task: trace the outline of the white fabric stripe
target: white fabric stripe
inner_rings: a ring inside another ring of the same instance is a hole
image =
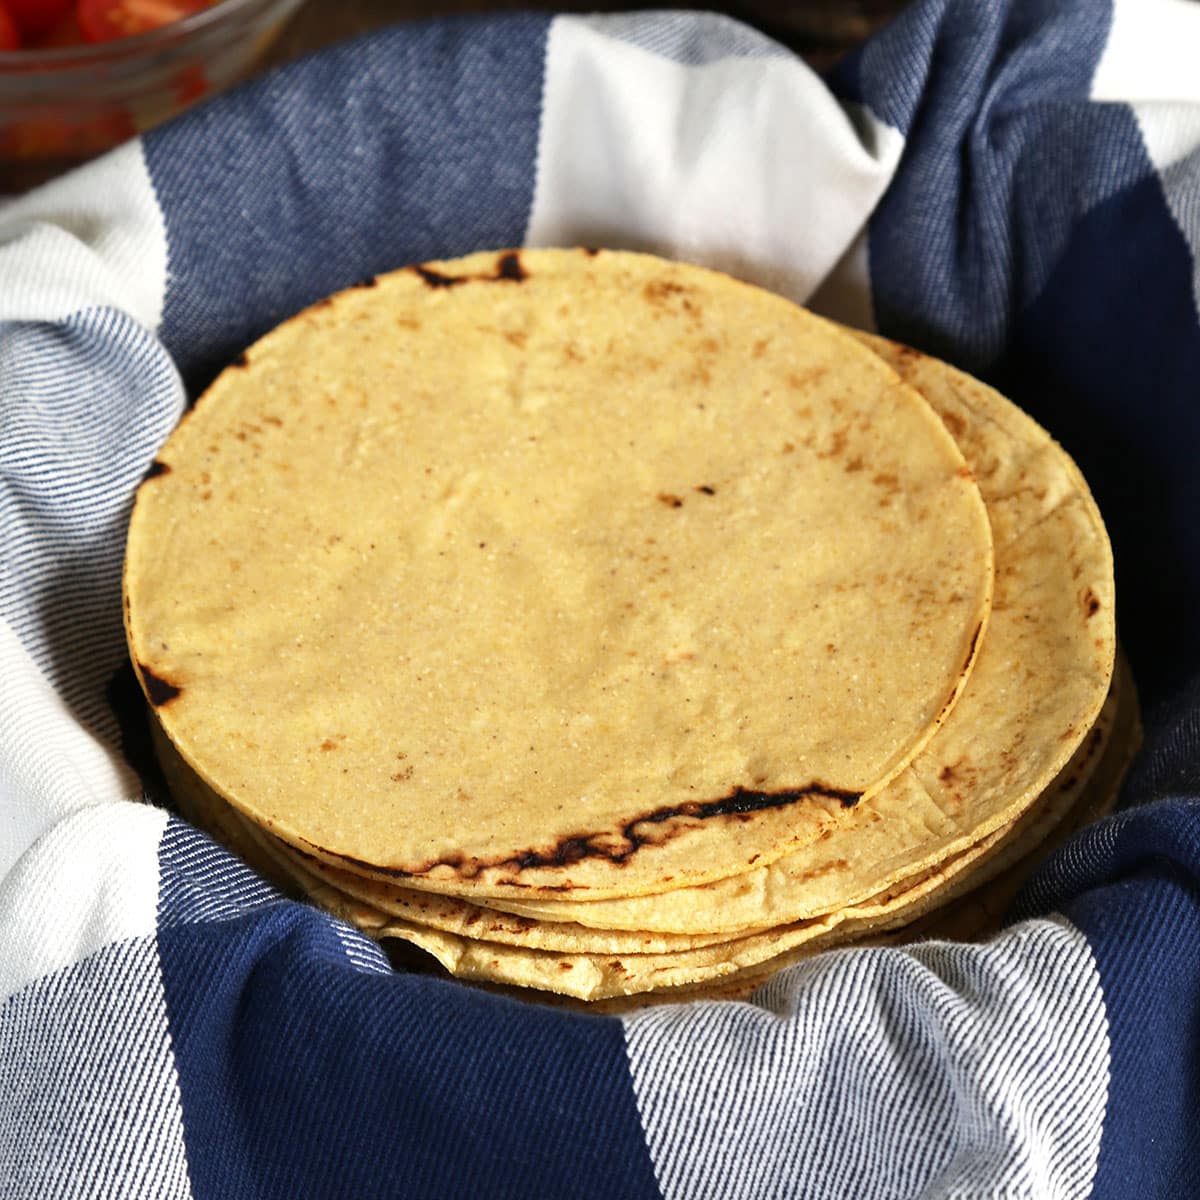
[[[0,927],[0,976],[19,965],[9,939],[21,928],[4,907],[3,896],[11,890],[16,904],[21,890],[12,879],[4,880],[20,857],[60,820],[84,806],[140,797],[142,785],[115,752],[84,730],[39,671],[10,629],[0,620],[0,912],[6,915]],[[85,845],[82,852],[89,864],[98,861]],[[37,904],[40,893],[35,890],[25,902]],[[98,882],[93,876],[80,885],[86,887]],[[0,982],[0,998],[6,993]]]
[[[1094,101],[1136,102],[1200,100],[1200,74],[1195,49],[1200,39],[1200,5],[1193,0],[1113,0],[1113,15],[1108,39],[1093,76],[1090,95]]]
[[[713,13],[660,11],[629,14],[608,14],[581,18],[590,26],[608,38],[625,42],[681,64],[695,66],[725,58],[757,58],[772,57],[795,59],[792,52],[755,29],[723,15]]]
[[[1062,920],[1037,920],[1014,928],[985,946],[930,943],[904,950],[878,948],[828,953],[779,973],[748,1004],[708,1003],[650,1009],[623,1018],[635,1093],[658,1183],[667,1200],[729,1197],[956,1197],[960,1196],[1087,1197],[1094,1177],[1108,1089],[1109,1057],[1107,1025],[1095,962],[1083,935]]]
[[[163,872],[158,918],[160,930],[175,924],[200,924],[239,918],[257,908],[282,902],[283,897],[243,863],[204,834],[181,822],[176,822],[167,832],[159,851]]]
[[[0,319],[59,320],[84,308],[107,306],[123,310],[148,329],[156,329],[161,319],[167,282],[167,240],[164,220],[147,170],[140,140],[134,140],[97,160],[22,197],[0,205]]]
[[[114,942],[155,934],[159,881],[157,848],[168,814],[145,804],[118,802],[93,804],[64,817],[45,832],[0,880],[0,1002],[41,977],[68,968]],[[98,786],[98,781],[75,762],[43,759],[43,795],[52,781],[67,780],[66,787]],[[48,822],[51,803],[38,805],[17,795],[17,808],[38,809],[43,820]],[[8,760],[14,748],[5,746],[0,762]],[[39,740],[26,730],[28,741],[36,745]],[[95,773],[104,776],[101,763]]]
[[[391,974],[391,968],[385,953],[378,943],[372,942],[360,932],[338,921],[331,921],[331,925],[348,961],[359,970],[380,974]]]
[[[839,106],[815,74],[796,58],[723,58],[690,67],[605,35],[593,22],[559,16],[549,32],[536,187],[526,239],[528,245],[592,245],[650,251],[719,268],[803,302],[826,277],[859,234],[893,173],[904,144],[901,135],[860,109],[850,111]]]
[[[169,1035],[164,994],[154,937],[143,937],[107,946],[76,966],[41,980],[0,1006],[0,1159],[0,1197],[4,1200],[116,1200],[153,1197],[157,1200],[186,1200],[190,1195],[179,1090]]]

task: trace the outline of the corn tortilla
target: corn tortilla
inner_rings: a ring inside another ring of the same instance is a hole
[[[414,921],[395,918],[321,882],[293,860],[287,864],[313,902],[377,938],[399,938],[429,953],[448,971],[458,978],[549,991],[590,1001],[657,990],[706,984],[772,964],[791,962],[799,955],[892,928],[929,911],[999,870],[1040,842],[1077,804],[1106,753],[1118,704],[1115,687],[1092,730],[1047,793],[1012,826],[1001,828],[946,863],[896,887],[870,897],[865,903],[809,920],[712,945],[663,953],[623,953],[591,951],[582,942],[575,952],[557,953],[451,934]]]
[[[991,531],[978,490],[952,438],[918,393],[840,329],[771,294],[709,271],[624,252],[513,251],[402,270],[312,308],[268,335],[217,380],[164,446],[132,512],[125,571],[126,630],[138,677],[172,743],[215,791],[257,824],[307,853],[370,876],[467,897],[634,897],[740,874],[818,838],[901,771],[952,709],[984,637],[992,584]]]
[[[1012,822],[1041,794],[1091,727],[1108,691],[1116,643],[1112,553],[1100,513],[1074,463],[1045,431],[996,391],[947,364],[882,339],[858,335],[921,391],[958,441],[983,494],[994,529],[996,584],[990,625],[975,668],[954,710],[910,767],[820,840],[735,877],[658,896],[587,902],[506,898],[488,903],[539,920],[565,920],[595,928],[733,933],[807,919],[849,905],[922,867],[930,867]]]

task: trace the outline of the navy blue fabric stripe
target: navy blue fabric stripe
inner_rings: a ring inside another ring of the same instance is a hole
[[[620,1022],[508,999],[435,978],[380,971],[377,953],[347,954],[347,939],[366,939],[305,906],[283,900],[207,839],[178,822],[170,822],[160,845],[159,954],[179,1084],[191,1182],[197,1200],[254,1200],[333,1197],[566,1197],[634,1200],[659,1196],[637,1111]]]
[[[1200,326],[1192,298],[1191,253],[1167,208],[1157,179],[1152,177],[1093,209],[1076,224],[1072,238],[1039,298],[1018,316],[1005,360],[993,374],[998,384],[1056,435],[1077,460],[1098,499],[1112,538],[1116,557],[1120,629],[1146,703],[1152,708],[1200,671],[1200,395]]]
[[[146,159],[167,223],[170,277],[161,333],[193,392],[251,341],[289,315],[334,290],[406,263],[522,243],[532,203],[548,17],[521,15],[502,19],[446,21],[405,26],[342,46],[252,83],[146,136]]]
[[[1102,985],[1110,1033],[1111,1083],[1093,1196],[1098,1200],[1155,1200],[1194,1195],[1200,1172],[1200,1071],[1200,818],[1200,799],[1168,801],[1133,809],[1085,831],[1047,865],[1028,894],[1024,912],[1062,910],[1090,941]]]
[[[1091,103],[1087,91],[1112,21],[1108,4],[1022,0],[982,6],[963,0],[933,0],[913,7],[834,76],[836,86],[906,132],[907,141],[896,179],[871,220],[870,251],[873,297],[880,331],[955,361],[995,383],[1045,425],[1080,463],[1110,527],[1117,559],[1122,631],[1145,700],[1153,706],[1200,668],[1200,475],[1193,467],[1200,444],[1200,330],[1192,294],[1192,255],[1168,209],[1133,114],[1126,106]]]
[[[1123,110],[1087,103],[1088,88],[1110,27],[1110,6],[1089,0],[1019,0],[981,5],[971,0],[935,0],[916,6],[875,40],[834,81],[907,135],[897,176],[872,217],[869,239],[873,297],[879,329],[973,369],[993,361],[1003,349],[1010,313],[1036,295],[1080,211],[1147,170],[1140,138]]]
[[[1163,704],[1149,723],[1143,752],[1125,787],[1127,810],[1083,831],[1053,856],[1034,877],[1018,902],[1016,917],[1063,911],[1087,937],[1097,964],[1109,1027],[1111,1082],[1093,1195],[1098,1200],[1193,1196],[1200,1169],[1200,995],[1200,678],[1199,673],[1172,702]]]
[[[989,125],[996,114],[1069,96],[1083,100],[1112,22],[1111,4],[1104,0],[996,0],[982,5],[973,0],[928,0],[908,6],[888,26],[832,70],[828,81],[842,97],[869,105],[876,115],[914,141],[914,152],[928,152],[932,142],[945,141],[947,132]]]

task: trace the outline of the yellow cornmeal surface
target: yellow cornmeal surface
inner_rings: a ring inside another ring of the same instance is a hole
[[[405,270],[312,308],[268,335],[214,384],[164,447],[132,514],[125,577],[128,641],[145,688],[167,733],[196,771],[249,818],[310,854],[419,887],[467,896],[633,896],[735,875],[815,839],[902,769],[949,711],[984,635],[992,583],[991,534],[979,492],[953,441],[929,406],[874,355],[834,327],[774,296],[713,273],[634,254],[525,250]]]
[[[853,903],[919,868],[930,867],[1018,818],[1038,797],[1091,728],[1109,687],[1116,645],[1113,558],[1102,518],[1076,465],[1042,428],[996,391],[945,363],[882,339],[859,335],[922,392],[956,438],[984,497],[993,526],[996,582],[987,637],[960,700],[928,744],[889,785],[862,803],[830,835],[735,877],[653,896],[584,902],[511,899],[492,901],[522,915],[610,929],[727,933],[807,919]]]

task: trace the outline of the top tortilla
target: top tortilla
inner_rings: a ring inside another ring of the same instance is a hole
[[[1112,677],[1116,640],[1112,552],[1101,516],[1077,466],[1043,429],[995,390],[947,364],[885,339],[857,334],[923,393],[955,436],[978,482],[993,524],[996,583],[987,637],[963,695],[934,737],[894,781],[854,809],[850,818],[823,839],[738,876],[658,896],[575,903],[564,900],[508,900],[492,902],[521,915],[600,928],[679,933],[730,933],[808,919],[845,906],[958,853],[1021,817],[1060,770],[1096,720]]]
[[[146,694],[181,755],[221,796],[280,838],[327,861],[422,888],[467,896],[631,897],[735,875],[812,841],[904,768],[952,707],[981,643],[993,586],[990,528],[979,492],[953,440],[920,395],[845,333],[780,298],[716,273],[625,252],[521,251],[406,269],[317,305],[264,338],[218,380],[169,440],[139,493],[130,525],[125,580],[128,643]]]

